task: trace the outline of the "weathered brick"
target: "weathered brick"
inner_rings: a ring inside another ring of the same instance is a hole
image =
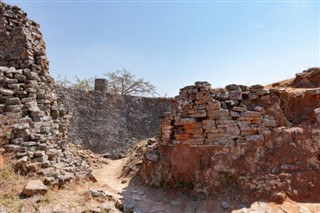
[[[206,109],[209,111],[210,110],[216,110],[221,108],[220,102],[216,101],[211,101],[213,102],[209,102],[207,106],[206,105]]]
[[[184,124],[183,126],[185,129],[190,128],[201,128],[202,127],[202,123],[200,122],[194,122],[196,123]]]
[[[179,134],[176,134],[174,135],[177,140],[185,140],[190,139],[191,135],[188,133],[183,133]]]
[[[185,133],[198,134],[203,132],[203,129],[201,128],[189,128],[191,129],[187,128],[189,129],[185,129]]]
[[[229,115],[229,111],[225,109],[220,109],[218,110],[209,110],[207,111],[207,115],[210,117],[228,117]]]

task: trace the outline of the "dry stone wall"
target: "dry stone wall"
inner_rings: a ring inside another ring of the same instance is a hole
[[[27,14],[17,6],[11,6],[4,3],[0,2],[0,62],[0,66],[10,67],[14,67],[18,69],[30,69],[35,70],[38,72],[45,72],[48,68],[48,63],[45,51],[45,44],[43,40],[41,32],[39,30],[39,25],[31,20],[27,19]]]
[[[8,142],[4,146],[6,151],[15,153],[17,158],[16,165],[16,169],[25,174],[40,174],[44,176],[46,183],[51,184],[61,184],[71,179],[78,178],[84,178],[91,174],[91,170],[85,161],[80,157],[72,153],[66,142],[70,116],[61,103],[58,103],[58,98],[53,87],[54,83],[48,71],[48,63],[45,52],[45,46],[39,29],[39,25],[27,18],[25,13],[19,8],[0,2],[0,109],[0,113],[6,116],[13,118],[12,131],[7,133]]]
[[[316,87],[302,88],[264,87],[260,85],[255,85],[250,87],[239,85],[229,85],[224,88],[214,89],[206,82],[196,82],[195,85],[182,88],[171,104],[171,110],[162,116],[157,144],[149,146],[144,158],[140,174],[141,180],[147,184],[157,186],[167,185],[184,187],[197,194],[216,195],[221,193],[234,194],[244,199],[250,198],[254,199],[261,198],[272,199],[276,198],[278,192],[286,194],[291,198],[302,201],[319,201],[318,195],[320,191],[320,125],[319,121],[320,95],[320,88]],[[309,76],[315,76],[320,68],[313,68],[303,74]]]
[[[179,144],[186,144],[198,146],[225,145],[245,144],[254,141],[263,141],[264,137],[271,134],[270,126],[272,128],[279,126],[274,117],[266,114],[266,110],[262,106],[254,104],[248,105],[248,103],[257,99],[266,101],[270,101],[270,92],[259,85],[250,87],[234,85],[230,85],[223,89],[210,89],[211,85],[206,82],[196,82],[195,86],[189,86],[181,89],[180,94],[172,104],[173,111],[165,115],[161,124],[161,133],[160,140],[163,145],[168,144],[172,145]]]
[[[98,91],[84,91],[67,88],[57,88],[59,98],[69,110],[72,114],[69,127],[68,135],[71,140],[97,153],[108,155],[115,158],[131,144],[141,139],[157,136],[160,121],[159,118],[164,112],[169,110],[170,99],[164,98],[153,98],[130,96],[121,96]]]

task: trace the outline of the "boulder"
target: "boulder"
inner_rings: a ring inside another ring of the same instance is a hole
[[[45,186],[41,180],[30,180],[23,189],[22,194],[26,196],[31,196],[40,194],[42,195],[47,193],[48,187],[46,185]]]

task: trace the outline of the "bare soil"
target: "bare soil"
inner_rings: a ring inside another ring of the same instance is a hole
[[[151,213],[194,213],[230,212],[239,213],[256,213],[260,212],[273,213],[293,213],[297,212],[306,213],[315,213],[320,212],[320,204],[314,203],[298,203],[285,197],[283,204],[270,203],[257,200],[252,203],[240,197],[229,197],[225,194],[215,197],[210,197],[192,196],[186,192],[184,187],[179,185],[166,188],[154,188],[141,185],[137,179],[131,174],[123,178],[123,168],[129,164],[136,167],[131,169],[134,171],[139,167],[139,163],[132,164],[132,158],[135,162],[139,162],[139,157],[136,152],[131,152],[129,157],[116,160],[107,160],[107,163],[101,163],[93,170],[93,174],[98,182],[82,182],[68,183],[64,189],[56,189],[52,188],[44,195],[28,198],[24,198],[19,195],[27,181],[27,177],[22,177],[16,174],[6,166],[2,167],[0,173],[2,174],[0,182],[1,186],[0,197],[0,212],[65,212],[91,212],[103,203],[108,204],[111,208],[109,212],[115,213],[120,211],[114,207],[115,202],[119,199],[127,206],[134,205],[134,212]],[[93,197],[89,194],[90,190],[100,190],[112,195],[112,198],[100,197]],[[145,143],[140,142],[140,146],[144,146]]]

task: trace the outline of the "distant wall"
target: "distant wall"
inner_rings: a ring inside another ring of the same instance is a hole
[[[170,99],[164,98],[152,98],[129,96],[121,96],[102,93],[98,91],[92,91],[88,92],[67,88],[57,88],[60,99],[69,111],[73,114],[69,128],[69,138],[76,143],[81,144],[95,152],[100,153],[104,153],[117,154],[131,144],[137,140],[158,135],[159,123],[159,116],[169,109]]]

